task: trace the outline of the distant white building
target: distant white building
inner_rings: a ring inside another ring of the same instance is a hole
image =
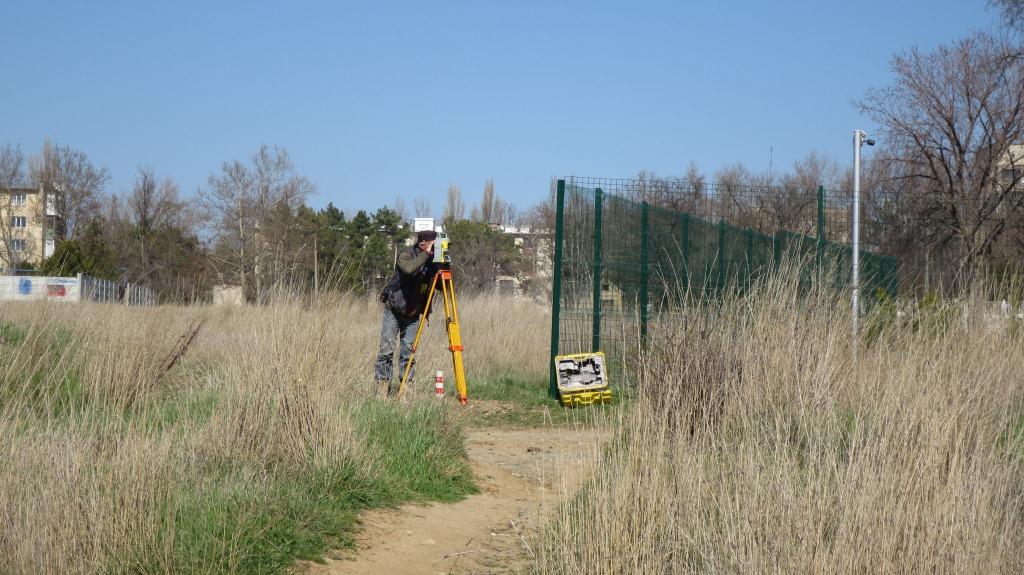
[[[417,217],[413,219],[413,232],[416,233],[422,231],[432,230],[438,233],[443,233],[443,225],[437,224],[435,218],[431,217]]]
[[[549,294],[552,276],[553,234],[548,230],[538,229],[527,226],[496,226],[502,233],[512,236],[514,244],[522,257],[526,260],[526,266],[521,277],[503,276],[496,277],[496,292],[503,294],[534,297],[543,299]]]
[[[417,232],[435,229],[435,222],[434,218],[430,217],[416,217],[413,221],[413,232]]]

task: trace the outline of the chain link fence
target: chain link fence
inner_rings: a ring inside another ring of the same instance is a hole
[[[693,301],[717,301],[727,289],[745,290],[760,277],[778,268],[787,253],[814,262],[808,273],[828,274],[839,285],[849,284],[852,253],[849,243],[852,229],[851,193],[831,192],[820,186],[810,189],[697,182],[681,179],[603,179],[572,177],[557,182],[553,273],[551,355],[605,350],[611,370],[620,372],[625,359],[643,348],[651,328],[658,321],[682,314]],[[862,224],[861,274],[862,292],[869,299],[882,293],[894,294],[898,288],[898,261],[876,252],[870,220]]]

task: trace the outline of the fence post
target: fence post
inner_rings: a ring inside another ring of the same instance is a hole
[[[688,294],[690,286],[689,281],[690,266],[689,263],[690,241],[690,235],[689,231],[690,225],[690,214],[687,212],[683,212],[681,217],[682,219],[681,223],[682,233],[681,243],[682,269],[682,279],[683,297],[685,298]]]
[[[816,226],[817,236],[820,241],[825,239],[825,187],[820,185],[817,191],[817,222]]]
[[[552,281],[552,318],[549,366],[549,395],[554,398],[558,397],[557,376],[554,358],[559,353],[559,337],[560,305],[564,231],[563,227],[564,219],[565,181],[561,179],[557,181],[556,202],[556,213],[554,247],[554,255]]]
[[[744,290],[748,290],[752,282],[751,280],[753,273],[751,262],[753,251],[753,235],[754,233],[752,228],[746,228],[745,233],[746,244],[745,263],[746,267],[745,274]]]
[[[898,280],[897,259],[891,256],[881,256],[880,261],[880,267],[882,271],[880,273],[881,278],[878,284],[883,285],[889,296],[894,298],[898,287]]]
[[[87,292],[87,277],[84,273],[79,273],[76,275],[79,289],[79,301],[87,301],[91,300],[91,296]]]
[[[593,268],[593,307],[592,346],[591,351],[596,352],[600,350],[602,308],[601,310],[602,262],[602,206],[603,192],[600,188],[596,188],[594,198],[594,226],[593,249],[594,253]]]
[[[778,272],[781,266],[784,237],[784,230],[780,229],[773,235],[773,255],[775,272]]]
[[[819,185],[817,192],[817,225],[816,223],[817,240],[815,264],[816,272],[820,277],[821,268],[823,263],[823,257],[825,237],[825,186]]]
[[[719,221],[718,240],[718,252],[717,257],[718,277],[717,291],[720,296],[724,291],[726,279],[725,247],[726,239],[726,225],[724,219]]]
[[[891,256],[891,272],[890,270],[891,278],[890,284],[891,286],[891,290],[890,292],[893,297],[897,294],[900,288],[899,279],[899,260],[896,256]]]
[[[646,350],[648,325],[648,314],[649,294],[648,290],[649,272],[649,206],[647,202],[643,202],[641,208],[641,247],[640,254],[641,262],[640,279],[641,283],[639,296],[640,310],[640,324],[641,346]]]

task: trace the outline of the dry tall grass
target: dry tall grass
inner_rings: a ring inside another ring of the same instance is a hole
[[[323,545],[345,542],[334,533],[352,523],[347,509],[417,497],[454,497],[470,488],[459,423],[432,398],[432,368],[449,369],[443,322],[435,317],[420,354],[420,380],[402,407],[375,400],[372,368],[380,325],[379,307],[366,301],[336,300],[310,308],[286,302],[264,307],[229,308],[171,307],[144,309],[98,304],[79,305],[3,304],[0,314],[0,573],[182,572],[248,571],[282,567],[295,555],[315,553]],[[462,303],[470,382],[543,362],[543,345],[531,330],[544,323],[545,312],[527,304],[475,298]],[[205,322],[194,344],[169,374],[162,370],[182,334],[200,319]],[[300,524],[294,531],[312,534],[296,542],[275,534],[285,522]],[[261,538],[281,544],[267,563],[254,563],[268,551],[252,547]],[[293,517],[276,506],[306,506],[315,517]],[[506,328],[511,304],[519,317],[520,327]]]
[[[688,322],[660,326],[644,368],[640,397],[626,406],[594,476],[564,504],[554,509],[540,540],[535,570],[544,573],[884,573],[903,572],[1021,573],[1024,567],[1024,341],[1005,329],[991,329],[979,314],[964,316],[939,313],[900,326],[883,312],[867,321],[871,337],[855,365],[851,361],[847,294],[817,288],[797,299],[797,283],[783,276],[729,301],[722,310],[696,309]]]

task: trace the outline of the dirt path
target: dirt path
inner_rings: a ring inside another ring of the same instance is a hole
[[[553,503],[563,483],[576,483],[596,452],[594,434],[562,428],[537,428],[533,429],[491,429],[471,430],[467,437],[467,450],[481,492],[454,504],[409,505],[395,510],[376,510],[364,513],[357,551],[332,558],[326,565],[308,564],[309,575],[445,574],[514,573],[530,555],[529,536],[538,523],[538,513],[544,505]]]

